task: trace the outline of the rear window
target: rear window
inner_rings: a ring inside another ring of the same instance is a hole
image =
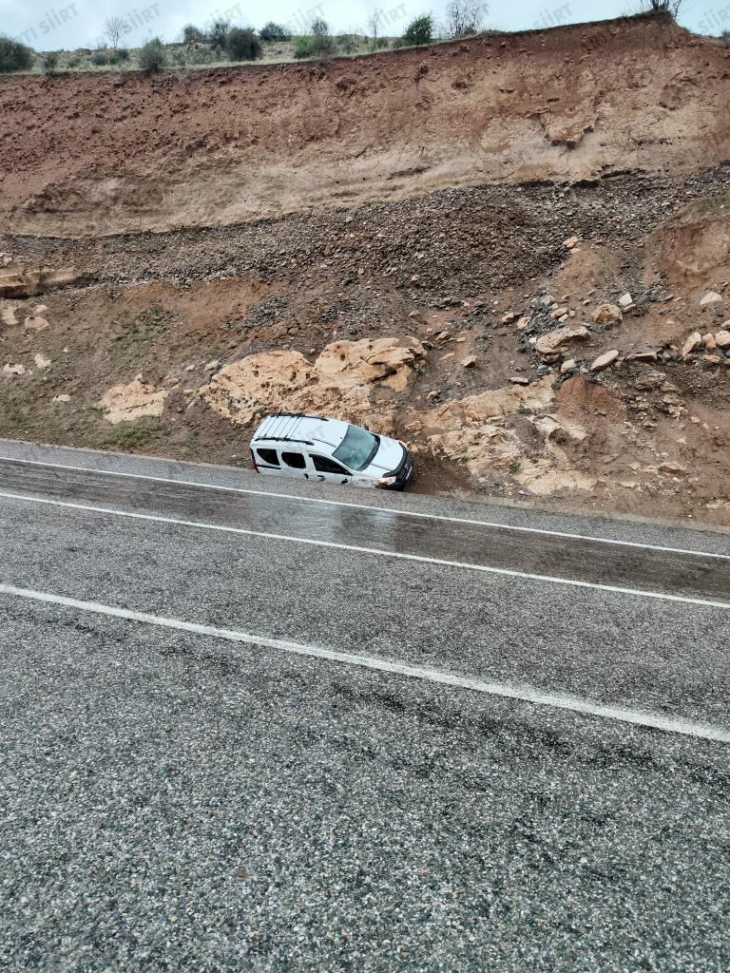
[[[306,461],[303,455],[299,453],[284,452],[282,455],[282,460],[288,467],[298,469],[306,469]]]
[[[259,458],[262,463],[266,465],[279,467],[279,461],[277,452],[275,450],[267,449],[258,449],[257,452]]]

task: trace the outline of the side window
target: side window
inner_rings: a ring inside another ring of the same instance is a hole
[[[300,453],[283,452],[282,455],[282,459],[285,465],[291,468],[298,469],[306,469],[306,461],[304,456]]]
[[[264,449],[260,448],[256,451],[261,462],[266,465],[271,466],[279,467],[279,459],[276,451],[271,449]]]
[[[312,457],[315,469],[319,472],[347,476],[351,475],[348,470],[341,466],[336,462],[328,458],[315,455]]]

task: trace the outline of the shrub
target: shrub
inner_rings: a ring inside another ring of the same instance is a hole
[[[106,66],[109,62],[109,57],[105,51],[100,50],[93,52],[90,59],[92,64],[96,66]]]
[[[59,63],[59,57],[58,53],[47,53],[43,61],[43,70],[45,74],[52,75],[56,73]]]
[[[228,33],[226,45],[226,50],[231,61],[253,61],[259,59],[263,56],[263,49],[260,41],[253,30],[233,27]]]
[[[130,51],[125,48],[120,48],[115,51],[117,60],[121,62],[127,62],[130,58]]]
[[[167,65],[167,54],[164,46],[162,42],[159,38],[153,38],[141,48],[138,61],[140,69],[147,73],[151,73],[158,72]]]
[[[188,53],[186,60],[188,64],[196,65],[213,64],[216,60],[216,54],[210,48],[204,47],[195,48]]]
[[[368,42],[368,48],[371,53],[390,48],[390,44],[388,38],[382,37],[373,37]]]
[[[683,0],[641,0],[642,12],[651,15],[662,15],[669,16],[676,20],[681,8]]]
[[[730,48],[730,30],[726,30],[721,33],[720,38],[719,38],[723,45],[724,46]]]
[[[30,48],[3,35],[0,35],[0,73],[7,73],[28,70],[32,67],[34,58],[33,52]]]
[[[69,69],[74,69],[78,67],[81,63],[81,58],[74,56],[69,60],[67,65]]]
[[[309,35],[300,35],[294,38],[294,48],[293,55],[295,59],[305,59],[313,56],[313,48],[312,44],[313,38]]]
[[[404,33],[403,38],[404,45],[425,45],[433,42],[434,36],[434,24],[433,17],[430,15],[423,15],[413,20]]]
[[[182,40],[184,44],[204,43],[207,39],[205,32],[192,24],[187,24],[182,31]]]
[[[353,54],[359,50],[360,46],[360,38],[354,34],[342,34],[337,37],[336,42],[337,48],[345,54]]]
[[[283,42],[290,41],[292,36],[286,27],[282,26],[270,21],[264,26],[260,32],[261,39],[266,42]]]

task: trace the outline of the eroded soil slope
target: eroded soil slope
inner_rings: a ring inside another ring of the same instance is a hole
[[[408,199],[448,187],[596,179],[619,173],[689,172],[730,158],[730,53],[713,41],[692,37],[669,21],[632,19],[544,32],[486,37],[448,45],[360,59],[169,74],[150,79],[138,74],[0,78],[0,231],[74,237],[181,227],[224,226],[250,220]]]
[[[607,184],[495,186],[444,190],[424,198],[216,229],[72,240],[0,236],[6,299],[0,301],[0,436],[247,464],[249,438],[262,414],[275,409],[320,412],[358,421],[407,440],[417,454],[418,489],[441,492],[460,488],[508,498],[730,525],[730,167],[719,167],[688,177],[624,176]]]

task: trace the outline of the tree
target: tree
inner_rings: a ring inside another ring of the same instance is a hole
[[[0,73],[9,73],[17,71],[29,70],[33,66],[34,55],[32,49],[3,35],[0,35]]]
[[[377,40],[379,36],[381,15],[379,11],[375,10],[368,19],[367,25],[370,36],[375,40]]]
[[[226,47],[228,34],[231,28],[231,22],[224,19],[218,19],[213,24],[208,34],[208,39],[212,46],[223,49]]]
[[[104,34],[110,41],[113,49],[116,50],[123,35],[129,32],[129,25],[123,17],[113,16],[106,19],[104,26]]]
[[[264,26],[260,32],[261,39],[266,42],[285,42],[291,40],[291,33],[283,26],[271,21]]]
[[[403,42],[407,45],[423,45],[432,43],[434,36],[434,22],[432,16],[429,14],[420,16],[412,21],[407,28],[403,36]]]
[[[187,24],[182,31],[182,40],[184,44],[189,45],[197,43],[203,43],[207,40],[204,31],[192,24]]]
[[[457,38],[475,34],[482,28],[487,11],[487,4],[478,0],[450,0],[446,8],[446,25],[448,35],[453,38]]]
[[[325,56],[332,53],[335,45],[334,40],[330,34],[329,24],[323,18],[317,18],[312,23],[310,28],[312,56]]]
[[[261,43],[253,30],[233,27],[229,31],[227,36],[226,47],[229,59],[236,62],[257,60],[263,56],[263,51]]]

